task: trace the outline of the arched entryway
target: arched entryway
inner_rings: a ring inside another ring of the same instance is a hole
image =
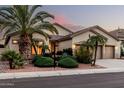
[[[44,43],[44,40],[40,39],[35,39],[37,38],[33,39],[34,40],[34,44],[36,49],[38,55],[42,55],[42,47]],[[31,52],[33,56],[34,55],[36,54],[34,47],[34,46],[30,47],[32,48]]]

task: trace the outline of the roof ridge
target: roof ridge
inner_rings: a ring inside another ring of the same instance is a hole
[[[74,32],[64,26],[56,22],[52,24],[57,25],[70,32],[72,33]]]

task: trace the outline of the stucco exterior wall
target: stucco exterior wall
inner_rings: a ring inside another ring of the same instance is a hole
[[[59,35],[64,36],[69,34],[71,33],[62,28],[56,25],[55,26],[55,27],[58,31]]]
[[[14,44],[13,45],[12,40],[18,40],[19,38],[18,34],[17,36],[15,36],[11,37],[9,41],[8,46],[10,50],[16,50],[14,51],[19,52],[19,48],[18,44]]]
[[[58,50],[61,51],[66,48],[71,48],[72,46],[72,40],[66,40],[68,41],[63,41],[58,43]]]
[[[86,33],[78,35],[72,38],[72,44],[75,44],[79,42],[85,41],[89,38],[89,34],[90,36],[95,35],[94,33],[90,32],[86,32]]]
[[[108,38],[106,39],[108,39],[106,44],[109,45],[116,45],[117,44],[117,40],[114,39],[110,36],[102,31],[101,31],[98,29],[94,29],[96,32],[106,37]]]

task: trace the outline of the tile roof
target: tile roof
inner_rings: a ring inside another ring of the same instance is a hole
[[[118,29],[111,31],[110,34],[117,38],[124,38],[124,29]]]

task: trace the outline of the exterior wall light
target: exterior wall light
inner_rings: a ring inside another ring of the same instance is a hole
[[[115,46],[115,50],[119,49],[118,48],[118,46]]]
[[[72,46],[72,49],[75,49],[76,47],[76,45],[74,43]]]
[[[18,42],[18,40],[12,40],[13,45],[14,44],[17,44]]]

